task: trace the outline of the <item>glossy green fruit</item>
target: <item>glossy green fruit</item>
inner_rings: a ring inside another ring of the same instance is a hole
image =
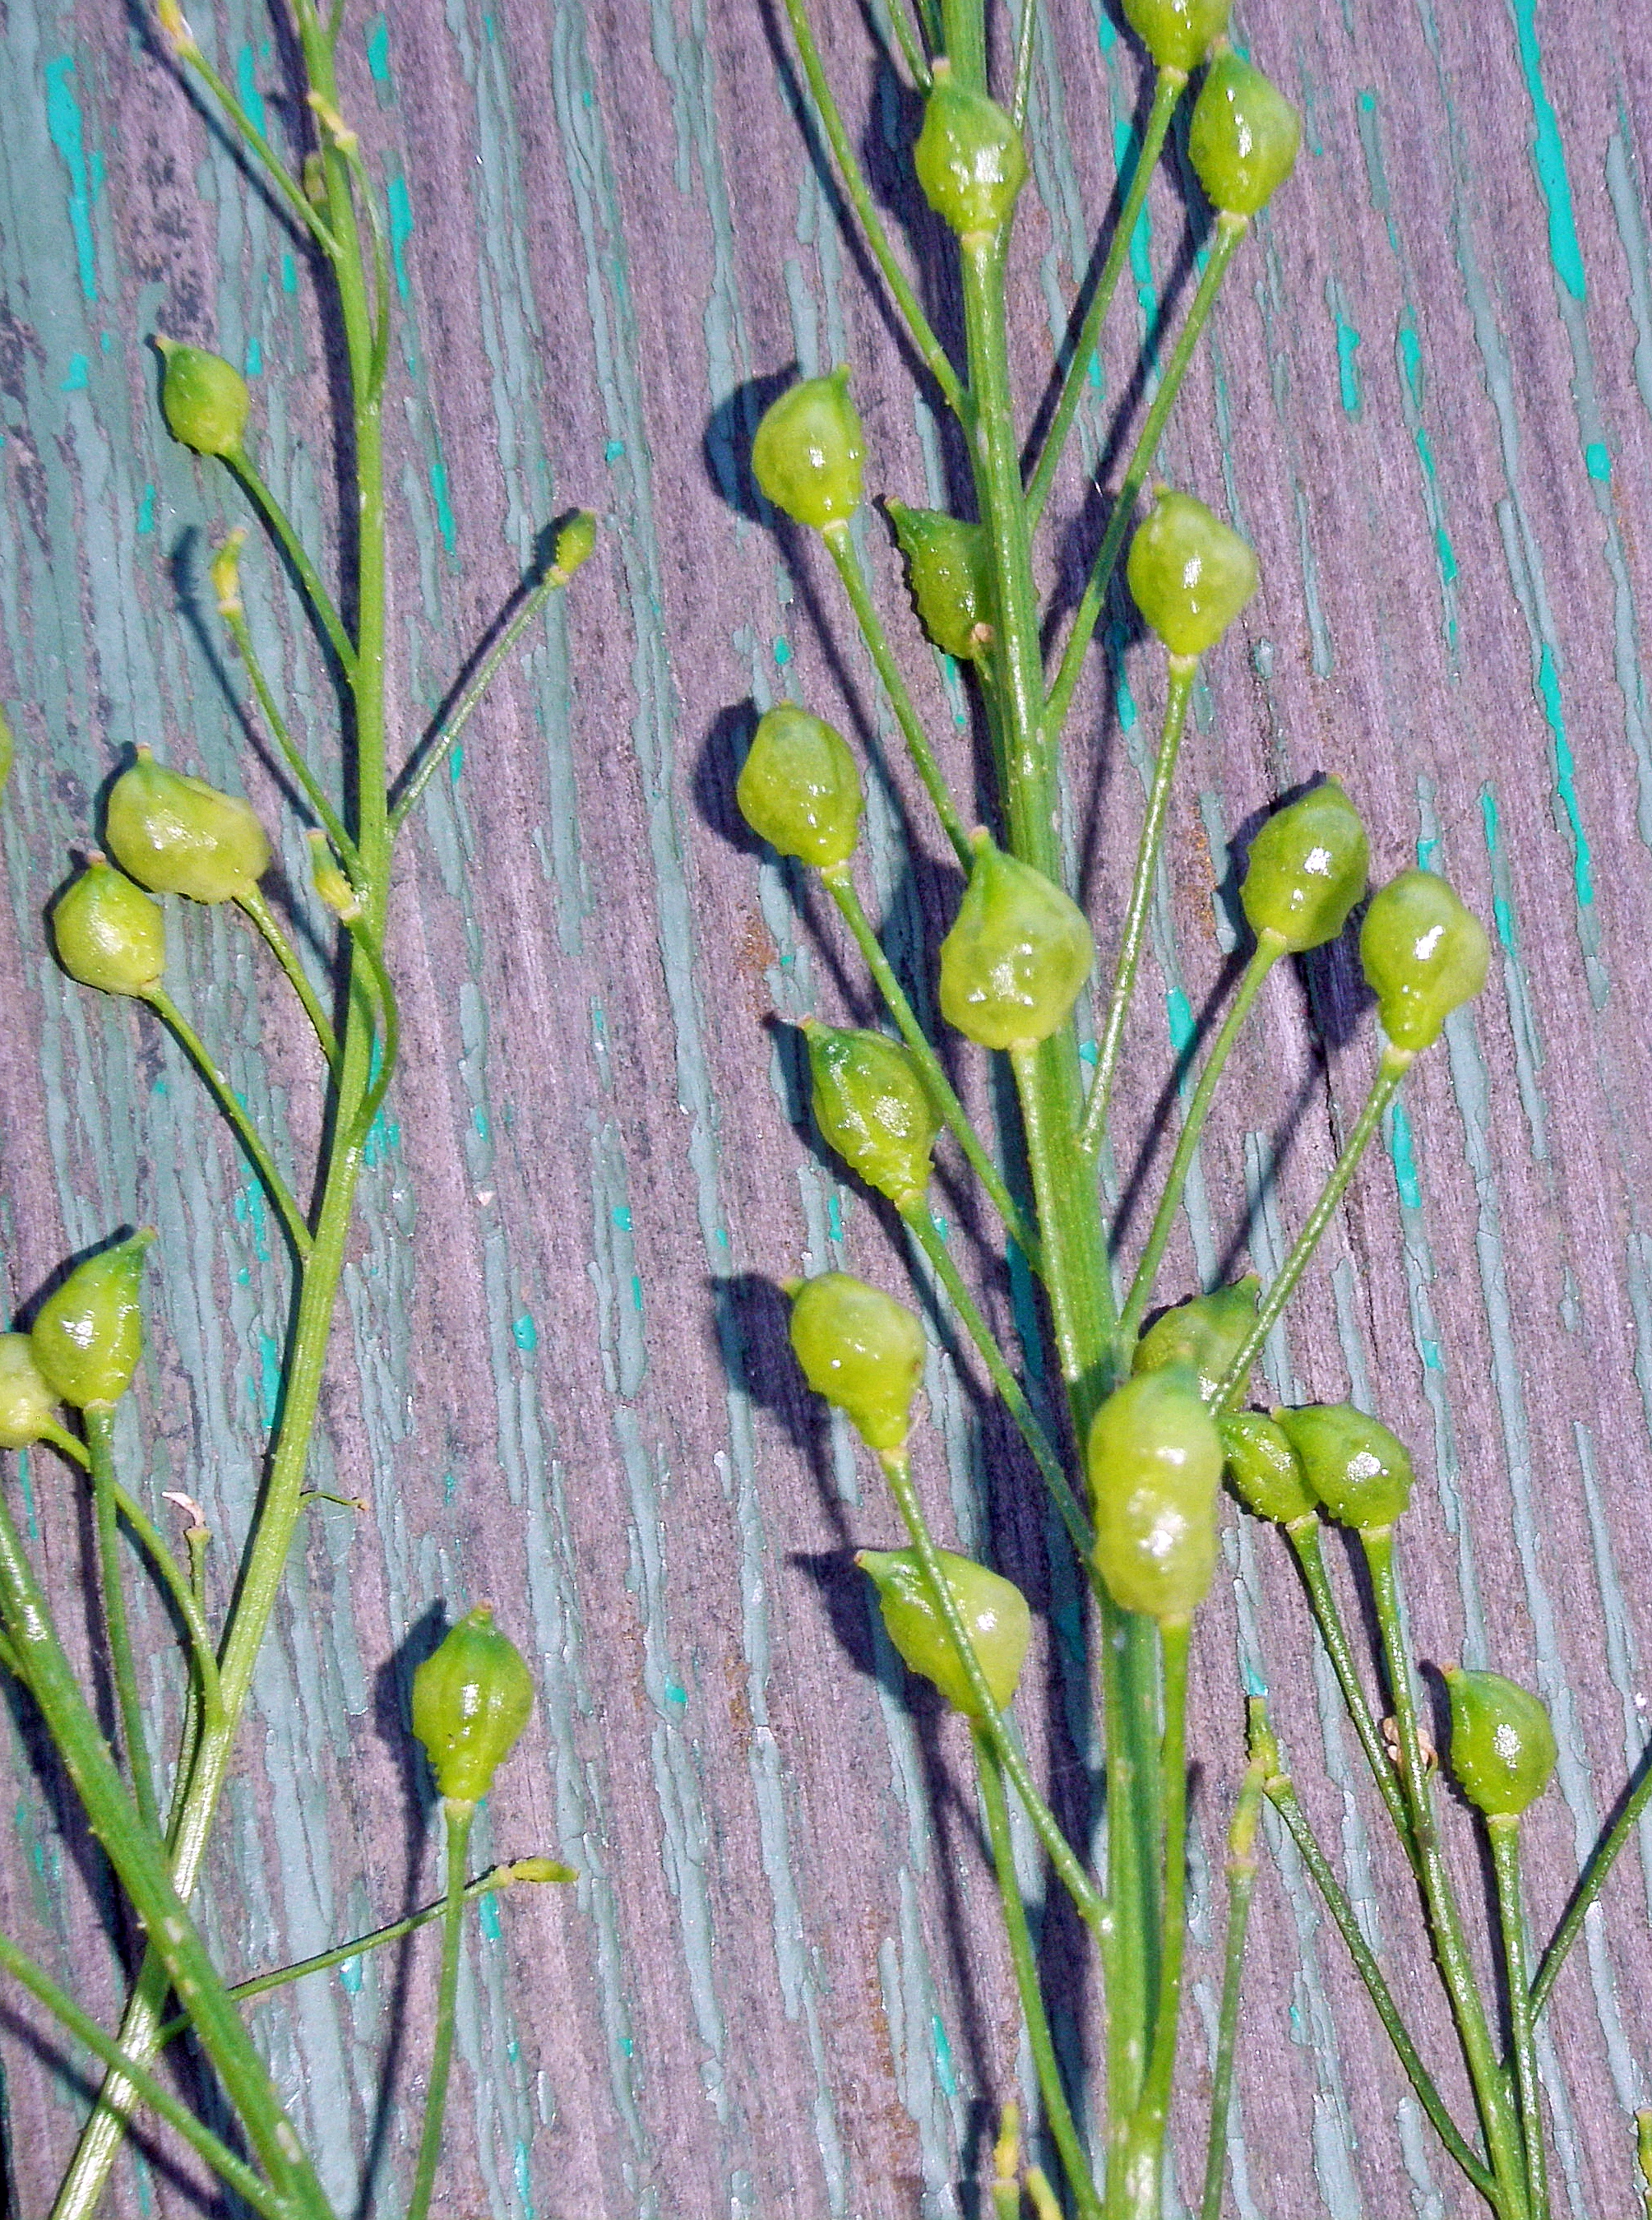
[[[1173,656],[1198,657],[1214,645],[1255,593],[1259,580],[1256,558],[1250,546],[1195,497],[1161,485],[1150,512],[1131,537],[1126,567],[1127,583],[1143,617]]]
[[[79,982],[110,994],[146,997],[159,985],[165,966],[165,923],[162,911],[148,895],[94,851],[84,870],[53,907],[51,921],[55,948],[65,970]]]
[[[1490,1819],[1517,1818],[1547,1788],[1557,1761],[1557,1746],[1547,1709],[1537,1696],[1499,1674],[1444,1667],[1450,1714],[1449,1769],[1467,1799]]]
[[[572,577],[594,552],[597,533],[597,520],[590,511],[578,511],[563,526],[555,542],[554,565],[565,579]]]
[[[1362,822],[1339,783],[1331,778],[1315,787],[1265,821],[1251,846],[1241,889],[1241,904],[1255,933],[1273,931],[1293,953],[1313,949],[1335,939],[1367,889],[1369,845]]]
[[[917,613],[928,638],[944,652],[963,661],[984,657],[992,642],[991,593],[987,539],[984,528],[937,510],[911,508],[891,498],[883,502],[907,564],[908,580]]]
[[[1219,211],[1248,217],[1258,212],[1294,170],[1300,140],[1300,120],[1296,109],[1258,69],[1230,51],[1213,60],[1195,103],[1189,128],[1188,157],[1209,199]]]
[[[0,1449],[18,1450],[36,1442],[57,1424],[56,1399],[39,1369],[28,1334],[11,1332],[0,1334]]]
[[[914,1550],[888,1552],[862,1550],[855,1561],[877,1587],[882,1615],[894,1647],[910,1670],[931,1681],[944,1699],[970,1718],[982,1715]],[[995,1707],[1003,1711],[1014,1694],[1028,1645],[1032,1619],[1025,1599],[1013,1583],[964,1556],[943,1550],[937,1553],[951,1593],[964,1624]]]
[[[1389,1526],[1406,1510],[1414,1478],[1411,1458],[1404,1444],[1377,1419],[1346,1403],[1276,1410],[1273,1414],[1300,1456],[1310,1492],[1332,1518],[1358,1530],[1379,1530]]]
[[[814,1084],[811,1105],[822,1137],[869,1185],[898,1205],[926,1189],[932,1175],[932,1152],[941,1123],[917,1064],[904,1046],[880,1032],[833,1028],[810,1020],[804,1026]]]
[[[1366,979],[1377,997],[1379,1018],[1387,1038],[1396,1048],[1417,1053],[1439,1038],[1446,1017],[1483,988],[1490,961],[1486,931],[1442,877],[1416,869],[1406,870],[1377,891],[1368,908],[1360,935],[1360,955]]]
[[[1203,62],[1213,41],[1227,31],[1232,0],[1123,0],[1125,16],[1157,66],[1190,72]]]
[[[200,454],[229,458],[240,453],[251,404],[250,388],[234,365],[216,354],[158,336],[155,342],[165,359],[160,397],[165,421],[175,439]]]
[[[848,392],[849,370],[841,365],[826,377],[807,381],[782,394],[768,408],[758,426],[752,449],[752,468],[759,487],[770,502],[796,522],[817,530],[849,520],[862,502],[864,440],[861,421]]]
[[[58,1400],[80,1409],[111,1407],[128,1389],[142,1352],[143,1330],[139,1292],[145,1254],[156,1235],[146,1228],[122,1243],[81,1263],[43,1303],[32,1325],[28,1341],[35,1367]]]
[[[109,851],[129,876],[153,891],[179,894],[207,905],[247,898],[271,862],[268,839],[257,815],[245,801],[216,789],[206,782],[158,764],[146,747],[139,746],[134,762],[113,785],[107,803],[105,835]]]
[[[1243,1411],[1225,1415],[1217,1421],[1230,1484],[1241,1503],[1257,1517],[1284,1525],[1317,1514],[1317,1500],[1309,1488],[1302,1463],[1280,1423],[1260,1412]]]
[[[1132,1372],[1139,1375],[1180,1364],[1194,1373],[1202,1396],[1212,1399],[1256,1322],[1259,1279],[1252,1273],[1233,1284],[1166,1311],[1140,1338],[1133,1356]]]
[[[828,1273],[793,1285],[789,1336],[793,1350],[810,1386],[846,1416],[874,1450],[896,1450],[907,1438],[925,1362],[926,1346],[922,1326],[913,1313],[894,1298],[847,1274]]]
[[[926,101],[924,122],[913,150],[913,164],[920,184],[931,208],[955,234],[962,238],[993,233],[1010,217],[1026,172],[1025,153],[1010,115],[989,97],[956,83],[944,56],[933,65],[933,88]]]
[[[749,826],[782,855],[792,856],[818,869],[846,863],[857,844],[863,797],[858,769],[846,742],[832,726],[794,704],[781,703],[761,716],[736,785],[736,801]]]
[[[939,1002],[944,1018],[968,1038],[988,1048],[1008,1049],[1031,1045],[1047,1038],[1065,1023],[1093,963],[1094,942],[1087,920],[1064,891],[1041,873],[1005,852],[984,833],[977,835],[974,866],[957,919],[939,951]]]
[[[1222,1443],[1191,1370],[1173,1368],[1134,1376],[1103,1403],[1091,1426],[1086,1457],[1095,1521],[1094,1562],[1113,1600],[1122,1609],[1165,1622],[1187,1620],[1207,1593],[1214,1573],[1217,1550],[1216,1508],[1223,1464]]]
[[[535,1689],[527,1665],[514,1644],[494,1626],[491,1606],[483,1603],[459,1619],[413,1674],[412,1730],[425,1749],[439,1794],[456,1802],[474,1803],[489,1793],[496,1770],[517,1742],[531,1713]]]

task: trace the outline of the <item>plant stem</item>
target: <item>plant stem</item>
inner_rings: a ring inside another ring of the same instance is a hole
[[[353,843],[293,738],[272,693],[254,649],[242,611],[220,604],[220,614],[243,663],[267,724],[285,763],[339,856],[353,874],[360,866]]]
[[[1016,1870],[1002,1772],[996,1754],[978,1728],[972,1728],[972,1739],[1011,1958],[1035,2069],[1049,2126],[1065,2168],[1079,2220],[1101,2220],[1102,2207],[1068,2100],[1044,2002],[1039,1969]]]
[[[1348,1712],[1376,1787],[1400,1843],[1415,1868],[1416,1853],[1409,1810],[1360,1676],[1324,1557],[1321,1522],[1312,1512],[1282,1529],[1300,1569],[1313,1614]]]
[[[1264,932],[1249,963],[1227,1017],[1209,1052],[1188,1110],[1150,1232],[1121,1313],[1119,1334],[1121,1364],[1126,1350],[1132,1348],[1149,1304],[1207,1116],[1225,1066],[1265,979],[1285,951],[1279,936],[1269,929]]]
[[[159,1836],[159,1815],[133,1649],[120,1551],[118,1507],[115,1500],[112,1407],[90,1406],[83,1412],[90,1463],[95,1526],[109,1666],[121,1724],[133,1797],[142,1824],[153,1835]]]
[[[1339,1204],[1358,1164],[1412,1060],[1412,1053],[1387,1044],[1365,1102],[1335,1165],[1284,1263],[1258,1307],[1256,1319],[1221,1382],[1212,1408],[1218,1413],[1229,1407],[1244,1391],[1260,1349],[1291,1297]]]
[[[1493,1858],[1510,2014],[1511,2035],[1532,2220],[1549,2220],[1549,2195],[1540,2085],[1536,2052],[1536,2020],[1530,1988],[1528,1934],[1520,1878],[1518,1817],[1491,1816],[1486,1821]]]
[[[427,2220],[440,2150],[452,2050],[464,1902],[464,1864],[476,1806],[473,1801],[444,1798],[442,1803],[446,1848],[446,1886],[442,1931],[442,1952],[431,2067],[425,2096],[423,2128],[406,2220]]]
[[[1188,80],[1186,72],[1163,66],[1157,72],[1153,103],[1125,202],[1105,261],[1070,352],[1055,411],[1025,491],[1029,524],[1035,527],[1043,514],[1051,483],[1086,385],[1100,330],[1107,315],[1174,112]]]
[[[1515,2220],[1529,2220],[1524,2156],[1505,2071],[1498,2060],[1438,1837],[1431,1783],[1424,1762],[1410,1662],[1406,1655],[1391,1526],[1362,1531],[1360,1537],[1368,1566],[1400,1742],[1401,1781],[1410,1812],[1417,1861],[1437,1962],[1451,2002],[1465,2061],[1475,2092],[1502,2210]]]
[[[852,936],[907,1045],[920,1067],[932,1101],[976,1174],[1006,1227],[1035,1274],[1042,1275],[1042,1256],[1038,1238],[980,1139],[892,969],[859,900],[849,861],[821,869],[820,875]]]
[[[1011,112],[1015,131],[1024,134],[1026,125],[1038,19],[1038,0],[1022,0],[1020,21],[1017,31]]]
[[[337,1068],[338,1051],[334,1032],[303,967],[262,893],[256,888],[239,899],[239,905],[257,927],[291,984],[315,1032],[316,1038],[329,1068]]]
[[[1640,1776],[1609,1830],[1593,1851],[1555,1932],[1543,1957],[1531,1990],[1533,2020],[1539,2017],[1545,2008],[1555,1981],[1616,1860],[1652,1799],[1652,1748],[1640,1760]]]
[[[192,40],[173,43],[172,50],[179,62],[191,69],[205,85],[229,123],[247,145],[293,216],[329,260],[337,253],[337,242],[297,181],[289,171],[228,85]]]
[[[1226,1861],[1227,1911],[1224,1971],[1207,2136],[1206,2160],[1200,2220],[1220,2220],[1237,2032],[1249,1918],[1257,1867],[1255,1838],[1265,1778],[1262,1764],[1254,1756],[1244,1776],[1229,1830]]]
[[[209,1710],[218,1703],[218,1673],[215,1649],[195,1587],[180,1567],[161,1533],[136,1500],[111,1475],[110,1492],[115,1510],[129,1526],[159,1578],[163,1581],[185,1626],[193,1663]]]
[[[223,458],[227,465],[242,486],[292,564],[311,612],[336,656],[346,679],[353,684],[357,673],[357,650],[352,644],[334,604],[284,510],[244,451]]]
[[[1165,426],[1234,252],[1248,229],[1250,219],[1224,212],[1217,219],[1217,235],[1194,301],[1129,462],[1050,693],[1045,713],[1046,731],[1052,736],[1062,730],[1088,645],[1101,611],[1138,494],[1152,466]]]
[[[1165,2139],[1176,2049],[1186,1924],[1186,1825],[1187,1806],[1186,1721],[1189,1620],[1181,1618],[1161,1623],[1163,1725],[1160,1756],[1160,1802],[1163,1815],[1164,1868],[1160,1899],[1159,1968],[1150,2051],[1143,2087],[1130,2126],[1122,2192],[1122,2209],[1131,2220],[1156,2220],[1159,2211]]]
[[[912,760],[966,876],[974,866],[974,850],[894,654],[865,578],[846,521],[825,527],[820,535],[837,569],[873,663],[902,733]]]

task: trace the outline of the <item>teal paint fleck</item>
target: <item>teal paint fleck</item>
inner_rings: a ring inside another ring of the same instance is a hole
[[[623,2055],[629,2059],[634,2055],[635,2048],[634,2039],[627,2036],[621,2036],[619,2039],[619,2047]]]
[[[633,1214],[629,1205],[617,1205],[612,1207],[611,1215],[614,1225],[621,1231],[628,1232],[633,1230]]]
[[[90,366],[85,354],[78,352],[71,357],[66,375],[61,383],[60,390],[66,393],[87,390],[90,384]]]
[[[607,444],[604,452],[604,462],[611,466],[625,457],[627,451],[626,443],[622,439],[611,439]]]
[[[634,1310],[640,1315],[644,1310],[644,1301],[642,1282],[639,1275],[633,1274],[632,1277],[632,1294]]]
[[[381,16],[375,21],[368,34],[365,50],[370,72],[376,82],[381,84],[388,84],[390,77],[388,22],[386,16]]]
[[[1417,865],[1419,870],[1431,869],[1432,857],[1438,845],[1438,836],[1430,836],[1419,839],[1417,845]]]
[[[456,786],[458,782],[463,766],[464,751],[463,743],[456,743],[452,752],[449,769],[450,784]]]
[[[1436,528],[1437,557],[1443,583],[1449,585],[1456,580],[1459,568],[1449,534],[1443,526]]]
[[[776,665],[783,669],[792,658],[792,651],[788,641],[782,637],[776,637],[773,647],[773,658]]]
[[[112,351],[114,344],[114,334],[108,330],[104,330],[100,333],[99,338],[100,350],[106,355]]]
[[[1557,795],[1573,839],[1575,897],[1580,908],[1591,908],[1594,901],[1590,848],[1582,823],[1574,783],[1574,762],[1566,734],[1559,682],[1550,647],[1545,642],[1541,650],[1537,683],[1537,692],[1552,738]]]
[[[415,228],[406,178],[399,171],[390,174],[386,185],[386,203],[390,221],[390,242],[394,278],[399,297],[405,302],[409,298],[410,284],[402,250]]]
[[[532,2220],[536,2208],[532,2200],[529,2167],[529,2153],[527,2142],[519,2136],[515,2143],[513,2167],[520,2206],[527,2220]]]
[[[245,1265],[238,1269],[236,1275],[237,1284],[244,1287],[250,1286],[250,1269]]]
[[[501,1938],[502,1931],[497,1905],[493,1894],[489,1892],[480,1899],[477,1910],[478,1924],[485,1939],[490,1942],[496,1942]]]
[[[1099,1051],[1097,1043],[1093,1039],[1080,1041],[1078,1051],[1082,1063],[1088,1067],[1094,1067],[1098,1062]]]
[[[478,1138],[485,1141],[489,1137],[490,1126],[488,1114],[483,1107],[477,1106],[473,1108],[472,1116],[473,1126]]]
[[[95,256],[90,219],[91,189],[80,112],[70,84],[76,72],[72,57],[65,55],[47,65],[45,71],[47,126],[52,142],[69,175],[69,216],[74,242],[78,279],[84,300],[97,300]]]
[[[840,1198],[836,1192],[829,1195],[827,1202],[827,1227],[828,1238],[834,1244],[840,1244],[845,1237]]]
[[[1178,988],[1172,988],[1166,995],[1167,1018],[1172,1046],[1178,1058],[1181,1057],[1193,1043],[1196,1030],[1191,1005],[1185,993]]]
[[[431,464],[428,475],[433,498],[436,508],[438,526],[445,549],[450,557],[455,553],[457,539],[456,523],[448,498],[447,478],[445,465],[438,459]]]
[[[1122,732],[1129,733],[1138,720],[1138,711],[1127,679],[1121,672],[1116,686],[1115,704]]]
[[[1103,10],[1100,15],[1098,28],[1099,47],[1104,56],[1110,54],[1117,41],[1118,34],[1115,28],[1107,14]]]
[[[246,352],[245,363],[245,376],[250,379],[261,376],[263,366],[261,346],[256,335],[249,338]]]
[[[237,56],[236,71],[237,90],[241,106],[261,135],[267,135],[267,121],[264,103],[257,84],[256,72],[257,57],[251,45],[243,45]]]
[[[1513,0],[1519,55],[1534,118],[1533,164],[1548,209],[1550,256],[1557,274],[1575,302],[1585,302],[1587,288],[1561,132],[1542,79],[1540,50],[1536,25],[1536,0]]]
[[[1419,1344],[1425,1369],[1438,1373],[1444,1370],[1443,1358],[1438,1341],[1431,1337],[1423,1336]]]
[[[1362,400],[1361,385],[1356,354],[1363,341],[1361,333],[1339,315],[1336,325],[1341,402],[1345,412],[1351,415],[1358,414]]]
[[[1268,1693],[1268,1685],[1253,1663],[1246,1662],[1244,1670],[1246,1697],[1260,1699],[1265,1699]]]
[[[730,1238],[726,1228],[720,1226],[714,1228],[714,1238],[716,1244],[721,1250],[727,1250],[730,1247]]]
[[[1586,468],[1590,477],[1599,483],[1609,479],[1611,470],[1611,456],[1605,442],[1597,440],[1587,444],[1584,451]]]
[[[1493,893],[1493,917],[1499,943],[1510,954],[1515,951],[1514,929],[1512,908],[1506,895]],[[1495,857],[1499,845],[1499,821],[1496,803],[1492,789],[1488,786],[1481,790],[1481,805],[1484,835],[1488,856]]]
[[[536,1349],[538,1341],[536,1325],[531,1315],[525,1313],[514,1321],[512,1327],[513,1339],[520,1350],[531,1351]]]
[[[932,2014],[932,2036],[938,2079],[944,2093],[950,2101],[957,2096],[957,2086],[951,2061],[951,2048],[940,2015],[937,2012]]]
[[[359,1993],[363,1985],[364,1974],[362,1957],[357,1955],[342,1961],[338,1968],[339,1980],[349,1995],[354,1996]]]
[[[298,290],[298,278],[295,257],[290,253],[284,253],[281,258],[280,269],[280,281],[283,291],[290,296],[296,296]]]
[[[134,527],[139,534],[146,534],[153,530],[155,520],[156,490],[155,485],[152,483],[145,485],[140,499]]]
[[[674,1706],[686,1706],[688,1700],[687,1691],[680,1685],[674,1681],[667,1681],[664,1691],[666,1699]]]
[[[458,1482],[457,1474],[450,1469],[444,1473],[442,1483],[445,1503],[452,1505],[458,1491]]]
[[[273,1336],[263,1332],[259,1337],[259,1385],[265,1425],[268,1428],[272,1425],[278,1401],[282,1374],[280,1346]]]
[[[1396,1101],[1390,1113],[1388,1146],[1402,1207],[1410,1211],[1421,1207],[1420,1184],[1418,1175],[1412,1126],[1402,1102]]]

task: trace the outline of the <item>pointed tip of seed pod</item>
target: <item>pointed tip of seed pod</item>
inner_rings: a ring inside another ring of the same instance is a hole
[[[134,749],[135,758],[140,762],[150,762],[153,760],[153,751],[147,743],[137,743]]]
[[[789,1300],[795,1301],[805,1285],[805,1281],[800,1277],[792,1277],[782,1280],[779,1283],[782,1290]]]
[[[1454,1661],[1442,1662],[1438,1668],[1443,1679],[1449,1683],[1456,1679],[1461,1677],[1462,1669],[1459,1662]]]
[[[109,868],[109,859],[106,853],[101,848],[94,847],[86,851],[85,861],[88,869]]]

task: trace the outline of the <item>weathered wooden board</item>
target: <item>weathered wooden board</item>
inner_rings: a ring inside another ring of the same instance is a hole
[[[533,1656],[545,1701],[488,1812],[480,1855],[564,1854],[579,1886],[501,1903],[468,1971],[444,2210],[457,2214],[859,2220],[974,2211],[993,2110],[1017,2080],[1015,2025],[955,1727],[912,1700],[848,1563],[893,1513],[793,1377],[773,1281],[840,1260],[897,1285],[888,1225],[840,1182],[809,1136],[789,1029],[807,1011],[869,1013],[821,907],[738,829],[731,773],[749,707],[789,690],[860,730],[892,764],[887,716],[820,563],[753,514],[743,477],[756,407],[792,363],[853,365],[878,485],[912,498],[946,488],[955,458],[913,385],[792,105],[774,22],[763,9],[403,1],[351,22],[343,43],[351,118],[384,178],[408,313],[395,371],[396,724],[408,743],[560,510],[595,507],[599,555],[469,734],[409,839],[396,895],[408,1049],[367,1185],[314,1477],[371,1508],[318,1510],[259,1686],[204,1912],[230,1965],[252,1970],[360,1931],[434,1882],[433,1848],[405,1736],[405,1657],[433,1620],[483,1595]],[[1388,1137],[1275,1354],[1275,1387],[1371,1400],[1418,1445],[1406,1570],[1419,1650],[1533,1681],[1555,1706],[1562,1776],[1532,1830],[1538,1922],[1555,1913],[1645,1735],[1652,1687],[1652,91],[1643,9],[1249,0],[1242,33],[1307,118],[1299,176],[1246,247],[1163,467],[1232,516],[1265,576],[1243,636],[1213,659],[1134,1033],[1118,1172],[1161,1141],[1171,1045],[1205,1010],[1231,946],[1225,845],[1281,790],[1323,768],[1345,777],[1385,872],[1419,851],[1496,924],[1487,995],[1417,1071]],[[134,741],[274,810],[218,653],[203,557],[233,496],[164,434],[146,334],[161,327],[244,361],[269,475],[308,530],[336,530],[327,354],[293,244],[160,59],[139,9],[15,0],[0,17],[0,689],[18,763],[0,816],[0,1222],[5,1305],[23,1307],[67,1253],[152,1222],[153,1342],[124,1445],[152,1501],[172,1487],[210,1515],[221,1599],[256,1483],[287,1275],[262,1205],[177,1056],[147,1018],[70,988],[45,952],[41,916],[96,822],[97,792]],[[1261,1892],[1242,2069],[1237,2210],[1284,2217],[1468,2212],[1298,1874]],[[1237,1529],[1197,1649],[1198,1898],[1186,2097],[1191,2152],[1219,1937],[1207,1872],[1240,1762],[1240,1693],[1256,1673],[1434,2056],[1449,2039],[1280,1551]],[[1249,1257],[1268,1269],[1330,1162],[1373,1061],[1346,951],[1270,988],[1205,1151],[1168,1293]],[[360,1964],[258,2009],[284,2089],[347,2211],[370,2155],[383,2212],[398,2210],[418,2125],[434,1952]],[[1143,108],[1139,51],[1094,0],[1057,0],[1040,42],[1016,366],[1027,415]],[[937,1349],[922,1476],[951,1530],[991,1546],[1041,1615],[1027,1730],[1075,1824],[1090,1812],[1082,1631],[1044,1518],[973,1369]],[[1557,1991],[1551,2028],[1561,2210],[1606,2220],[1634,2198],[1629,2111],[1652,2098],[1652,1842],[1624,1861],[1600,1926]],[[292,1008],[234,920],[172,919],[178,995],[302,1167],[318,1112]],[[109,2004],[106,1892],[20,1712],[8,1712],[7,1929]],[[1074,839],[1104,947],[1115,930],[1163,675],[1113,633],[1075,724]],[[957,894],[897,766],[874,779],[870,885],[909,968]],[[4,2030],[16,2211],[44,2210],[82,2103],[51,2039],[14,2011]],[[1186,302],[1190,234],[1175,171],[1156,187],[1084,437],[1087,469],[1147,328]],[[913,106],[874,67],[865,25],[843,3],[828,53],[898,230],[928,256],[901,157]],[[284,35],[240,0],[196,24],[271,128],[290,129]],[[325,755],[327,720],[273,563],[248,557],[255,633]],[[86,1539],[75,1491],[49,1458],[7,1472],[68,1598]],[[1076,460],[1054,503],[1050,586],[1073,591],[1097,508]],[[122,2176],[116,2209],[199,2209],[170,2154]],[[954,699],[911,647],[953,775],[973,775]],[[1066,2038],[1094,2055],[1094,1990],[1075,1984]],[[868,527],[891,618],[906,598],[876,521]],[[151,1667],[158,1710],[175,1711],[160,1628]],[[280,850],[291,889],[305,882],[290,814]]]

